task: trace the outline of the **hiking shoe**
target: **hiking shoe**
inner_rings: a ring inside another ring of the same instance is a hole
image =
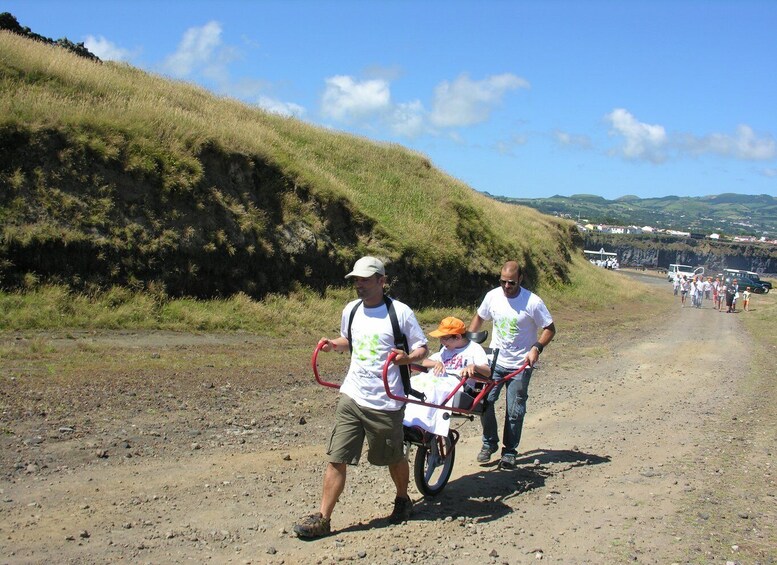
[[[477,462],[482,463],[486,463],[490,461],[491,457],[497,450],[497,448],[492,448],[485,445],[481,450],[477,456]]]
[[[395,499],[393,511],[389,518],[389,522],[393,524],[399,524],[410,519],[412,512],[413,504],[411,498],[404,498],[396,497]]]
[[[299,538],[313,538],[325,536],[331,533],[330,518],[324,518],[320,512],[308,516],[304,518],[292,528]]]
[[[501,458],[499,465],[501,469],[511,470],[516,468],[516,456],[513,454],[504,454]]]

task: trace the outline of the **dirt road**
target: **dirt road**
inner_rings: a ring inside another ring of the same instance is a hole
[[[363,464],[353,469],[333,520],[334,535],[309,543],[295,538],[290,529],[297,518],[317,509],[325,444],[336,394],[302,381],[307,354],[278,381],[284,393],[272,395],[268,376],[235,365],[222,377],[233,356],[250,358],[261,345],[249,337],[219,346],[203,336],[155,343],[146,337],[138,350],[131,339],[71,339],[71,356],[91,360],[96,366],[84,368],[84,382],[56,380],[50,364],[65,357],[60,347],[44,344],[36,357],[10,356],[2,369],[2,478],[0,482],[0,563],[212,562],[217,563],[331,563],[347,561],[382,564],[519,563],[777,563],[774,392],[766,375],[751,375],[750,352],[737,316],[710,309],[655,309],[658,319],[611,329],[592,319],[590,332],[570,337],[559,320],[559,339],[549,347],[532,383],[518,470],[506,471],[474,462],[479,446],[479,422],[456,421],[462,434],[452,479],[441,496],[425,501],[413,487],[416,514],[410,523],[391,527],[386,520],[394,497],[386,471]],[[98,364],[111,356],[127,360],[125,373],[102,379]],[[182,369],[168,359],[199,359]],[[134,370],[131,363],[139,362],[163,368]],[[23,339],[6,336],[7,348]]]

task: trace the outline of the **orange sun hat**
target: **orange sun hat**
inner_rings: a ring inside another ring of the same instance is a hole
[[[463,321],[455,317],[447,317],[442,320],[437,329],[429,333],[430,336],[435,337],[439,337],[451,335],[462,335],[466,333],[466,327]]]

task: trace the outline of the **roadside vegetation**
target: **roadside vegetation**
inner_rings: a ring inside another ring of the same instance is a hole
[[[132,291],[123,287],[114,287],[106,291],[89,294],[74,291],[62,285],[43,285],[29,290],[0,292],[0,331],[9,332],[91,330],[157,330],[187,332],[231,332],[242,331],[272,337],[327,331],[337,328],[342,307],[356,295],[349,286],[329,287],[323,294],[301,286],[286,295],[269,295],[259,301],[241,293],[225,299],[202,300],[190,298],[172,298],[159,291]],[[627,279],[614,273],[591,267],[582,259],[577,259],[582,264],[577,265],[568,284],[552,286],[546,285],[536,289],[553,310],[568,309],[573,320],[581,320],[595,313],[613,309],[617,303],[652,303],[651,294],[638,289]],[[455,315],[469,322],[478,303],[460,301],[457,305],[446,307],[427,307],[418,309],[418,317],[422,324],[433,326],[446,316]]]
[[[759,348],[777,353],[777,328],[774,323],[777,318],[777,290],[764,295],[752,295],[751,302],[750,311],[742,316],[745,325],[757,343]]]

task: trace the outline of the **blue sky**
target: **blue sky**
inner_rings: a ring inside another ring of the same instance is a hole
[[[481,1],[290,0],[284,1],[0,0],[0,11],[10,11],[21,24],[44,36],[81,42],[103,59],[121,60],[151,72],[202,85],[213,92],[320,125],[374,139],[402,144],[428,156],[436,166],[477,190],[510,197],[531,198],[584,193],[612,197],[699,196],[728,192],[777,195],[777,1]]]

